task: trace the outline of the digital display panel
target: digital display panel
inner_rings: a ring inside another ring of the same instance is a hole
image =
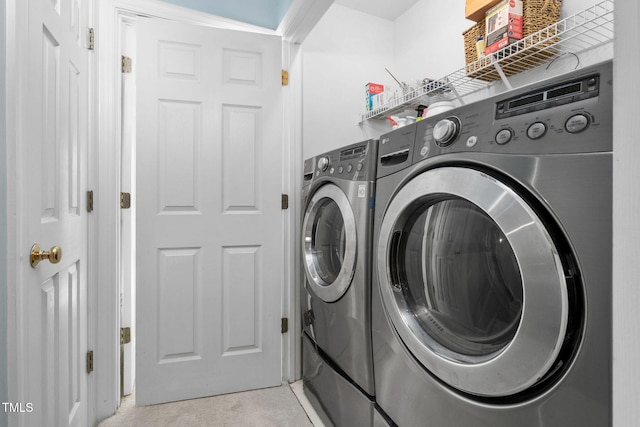
[[[364,146],[360,146],[352,149],[343,150],[340,155],[340,160],[346,160],[364,156],[366,153],[366,149]]]
[[[529,96],[522,98],[509,102],[509,109],[517,108],[522,106],[541,101],[545,98],[543,98],[543,93],[539,93],[531,96]]]
[[[594,74],[560,84],[539,88],[534,91],[507,99],[503,99],[497,102],[495,115],[496,119],[500,119],[542,110],[599,96],[599,89],[600,75]]]
[[[551,90],[548,93],[547,99],[551,99],[565,95],[576,93],[581,91],[581,86],[582,86],[581,82],[569,85],[557,89]]]

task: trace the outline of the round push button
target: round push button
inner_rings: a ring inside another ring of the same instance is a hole
[[[350,173],[353,169],[353,167],[350,163],[347,167],[347,173]]]
[[[577,114],[570,117],[565,123],[565,129],[570,133],[578,133],[586,129],[589,125],[589,120],[587,116],[583,114]]]
[[[356,169],[358,172],[362,170],[363,166],[363,164],[362,163],[358,163],[356,167]]]
[[[473,135],[469,137],[466,142],[466,146],[470,148],[474,147],[477,144],[478,140],[477,136]]]
[[[546,132],[546,126],[544,123],[540,122],[536,122],[531,125],[527,130],[527,136],[531,139],[533,140],[541,138]]]
[[[507,143],[511,140],[512,136],[512,133],[510,129],[502,129],[496,134],[495,139],[496,143],[500,144],[498,145],[503,145]]]

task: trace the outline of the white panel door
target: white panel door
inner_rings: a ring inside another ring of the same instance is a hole
[[[29,120],[22,125],[26,143],[22,147],[21,178],[24,184],[18,199],[23,199],[21,221],[24,228],[20,238],[22,249],[20,268],[25,288],[26,302],[24,315],[26,336],[19,338],[19,364],[22,368],[21,398],[32,404],[33,412],[22,414],[24,425],[87,426],[87,372],[86,368],[87,336],[87,214],[86,210],[88,133],[88,52],[86,48],[88,0],[29,0],[28,18],[29,26],[29,73],[26,79]],[[30,264],[30,248],[36,242],[47,252],[54,245],[62,248],[62,257],[57,264],[44,259],[34,269]]]
[[[276,37],[145,19],[140,19],[138,28],[137,65],[138,120],[137,145],[137,321],[136,404],[143,405],[279,385],[282,379],[280,318],[282,310],[283,241],[280,199],[282,181],[281,40]]]

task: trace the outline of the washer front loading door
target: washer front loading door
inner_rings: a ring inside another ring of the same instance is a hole
[[[427,171],[410,180],[392,200],[383,219],[378,245],[378,271],[385,310],[405,345],[422,364],[444,382],[462,391],[484,397],[509,396],[527,389],[544,376],[553,364],[564,341],[568,320],[568,290],[558,251],[544,225],[528,204],[510,188],[496,179],[476,170],[456,167],[445,167]]]
[[[307,281],[312,290],[318,297],[327,302],[333,302],[339,299],[347,290],[352,280],[355,269],[357,246],[355,218],[350,204],[344,192],[337,186],[333,184],[328,184],[319,188],[310,199],[303,221],[303,247],[304,265]]]

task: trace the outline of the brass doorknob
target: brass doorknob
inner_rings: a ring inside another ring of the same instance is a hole
[[[41,251],[39,244],[34,244],[31,249],[30,260],[31,265],[34,269],[38,265],[41,260],[47,259],[53,264],[57,264],[61,260],[62,256],[62,249],[58,246],[54,246],[48,251]]]

